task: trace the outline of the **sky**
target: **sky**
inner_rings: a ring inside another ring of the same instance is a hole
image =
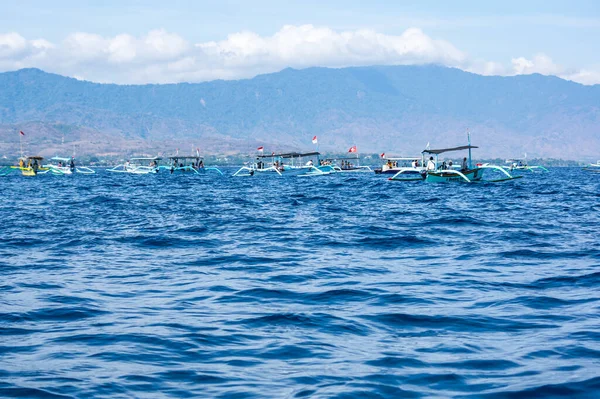
[[[557,76],[587,85],[600,83],[600,0],[447,1],[317,0],[223,0],[219,1],[163,0],[52,0],[0,1],[0,72],[32,67],[59,74],[96,82],[127,84],[197,82],[219,79],[240,79],[278,71],[287,67],[304,68],[313,66],[336,67],[374,65],[439,64],[485,75],[510,75],[536,73]]]

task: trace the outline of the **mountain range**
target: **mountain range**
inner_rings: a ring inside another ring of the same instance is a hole
[[[104,155],[163,154],[194,152],[197,147],[203,153],[253,153],[259,145],[268,151],[313,150],[312,137],[317,135],[320,150],[341,153],[356,144],[358,151],[410,156],[417,154],[428,144],[433,148],[466,144],[468,129],[473,144],[480,147],[473,155],[484,157],[539,157],[583,160],[600,158],[600,85],[587,86],[553,77],[536,74],[505,77],[478,75],[451,68],[430,65],[426,66],[374,66],[370,67],[287,69],[245,80],[171,84],[123,85],[93,83],[31,69],[0,73],[0,155],[15,157],[19,151],[19,131],[25,132],[23,144],[27,152],[48,155],[71,153]]]

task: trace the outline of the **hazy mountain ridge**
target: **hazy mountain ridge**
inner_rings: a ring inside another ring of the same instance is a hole
[[[66,146],[77,144],[79,152],[170,152],[176,148],[199,147],[205,152],[251,151],[263,144],[269,149],[313,149],[309,139],[318,134],[321,149],[339,152],[355,144],[363,151],[416,154],[429,142],[432,147],[461,144],[466,140],[465,129],[470,128],[473,144],[481,146],[481,156],[521,156],[525,152],[535,157],[576,158],[600,158],[600,85],[586,86],[556,78],[539,75],[507,77],[485,77],[449,68],[433,66],[387,66],[334,69],[314,68],[299,70],[286,69],[278,73],[258,76],[249,80],[138,86],[90,83],[47,73],[34,68],[0,74],[0,153],[9,153],[18,147],[18,137],[11,133],[28,128],[28,148],[39,152],[51,145],[60,149],[63,138]]]

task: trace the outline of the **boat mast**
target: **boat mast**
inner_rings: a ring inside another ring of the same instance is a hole
[[[471,148],[470,133],[468,129],[467,128],[468,140],[468,146],[469,144],[468,153],[468,168],[470,169],[472,168],[471,157]]]

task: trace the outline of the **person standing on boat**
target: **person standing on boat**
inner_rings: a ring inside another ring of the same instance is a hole
[[[429,161],[427,163],[427,171],[434,171],[436,168],[435,161],[434,163],[432,155],[429,159]]]
[[[462,171],[466,171],[468,168],[467,159],[468,158],[464,157],[462,162],[461,169]]]
[[[71,171],[72,173],[75,169],[75,167],[74,158],[71,158],[69,168]]]

